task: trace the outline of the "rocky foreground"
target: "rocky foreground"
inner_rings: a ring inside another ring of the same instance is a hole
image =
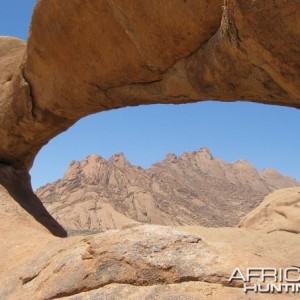
[[[4,187],[0,187],[0,233],[2,240],[0,247],[1,254],[0,261],[0,299],[152,299],[280,299],[293,298],[293,294],[275,295],[249,293],[245,296],[241,284],[229,283],[228,279],[235,268],[240,267],[243,271],[248,267],[265,267],[282,268],[299,265],[300,257],[300,187],[279,190],[272,194],[240,223],[239,228],[208,228],[196,226],[175,227],[152,225],[138,225],[127,229],[109,230],[103,233],[85,236],[75,236],[63,239],[54,237],[29,214],[19,206]]]
[[[51,214],[69,233],[95,231],[100,231],[125,227],[132,224],[145,223],[176,226],[183,225],[198,225],[210,227],[236,226],[244,216],[260,204],[267,194],[277,189],[296,186],[300,185],[297,181],[274,170],[268,169],[258,172],[249,162],[241,160],[230,164],[213,156],[206,147],[197,151],[184,153],[178,157],[173,154],[169,154],[164,161],[159,162],[146,169],[131,165],[124,155],[120,153],[113,156],[107,161],[98,155],[92,155],[79,162],[72,162],[62,179],[37,189],[37,194]]]
[[[139,225],[132,228],[113,230],[90,236],[77,236],[64,239],[53,236],[49,231],[58,236],[65,236],[67,232],[45,211],[38,198],[32,193],[28,172],[37,153],[50,139],[67,129],[79,119],[93,113],[132,105],[163,103],[179,104],[209,99],[231,101],[242,100],[300,108],[299,65],[300,1],[273,0],[257,1],[234,0],[158,1],[107,0],[83,1],[38,0],[33,15],[28,43],[9,37],[0,37],[0,254],[0,299],[54,299],[58,298],[93,299],[285,299],[292,295],[244,294],[240,287],[227,284],[233,268],[299,266],[300,256],[299,223],[300,189],[294,188],[278,191],[269,197],[240,223],[240,228],[162,227],[155,225]]]

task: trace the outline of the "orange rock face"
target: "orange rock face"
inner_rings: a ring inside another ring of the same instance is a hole
[[[82,117],[92,113],[132,105],[162,103],[185,103],[210,99],[230,101],[241,100],[300,107],[299,63],[300,51],[300,2],[296,0],[224,0],[174,0],[170,1],[118,0],[38,0],[33,15],[28,43],[12,38],[0,37],[0,233],[3,241],[0,246],[0,299],[52,299],[56,298],[83,299],[117,298],[122,299],[162,299],[178,297],[188,299],[266,299],[266,295],[245,295],[242,290],[235,287],[227,287],[230,274],[238,266],[244,270],[249,267],[266,267],[283,268],[299,265],[299,188],[269,198],[240,224],[241,228],[206,229],[197,227],[183,228],[179,231],[169,227],[150,225],[118,230],[88,237],[76,237],[63,240],[51,235],[37,221],[47,227],[56,235],[64,236],[65,232],[46,212],[32,192],[27,172],[40,148],[51,139]],[[271,298],[282,299],[282,294],[273,294]],[[294,298],[294,294],[285,294],[284,298]]]
[[[299,1],[278,1],[275,6],[272,0],[260,1],[222,0],[164,1],[104,1],[69,1],[61,8],[61,1],[55,0],[51,1],[39,0],[33,15],[28,45],[14,39],[2,38],[0,44],[1,90],[1,131],[0,160],[9,164],[30,166],[38,150],[53,137],[70,126],[80,118],[91,113],[125,106],[158,103],[184,103],[210,99],[230,101],[243,100],[300,107],[299,69],[299,54],[300,22],[297,16],[300,8]]]

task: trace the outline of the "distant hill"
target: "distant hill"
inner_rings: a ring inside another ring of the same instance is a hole
[[[242,217],[261,203],[265,196],[276,189],[288,187],[299,186],[299,182],[272,169],[268,169],[258,172],[251,164],[242,160],[229,164],[218,158],[214,158],[207,148],[202,148],[197,151],[184,153],[178,157],[173,154],[168,154],[166,159],[153,165],[147,169],[131,165],[122,153],[114,155],[107,161],[97,155],[91,155],[80,162],[72,161],[63,178],[39,188],[36,192],[48,210],[69,232],[100,231],[108,229],[129,226],[137,222],[167,225],[200,225],[213,227],[234,226],[238,224]]]

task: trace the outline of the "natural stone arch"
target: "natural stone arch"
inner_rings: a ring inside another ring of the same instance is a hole
[[[63,6],[59,0],[38,0],[33,15],[28,43],[12,38],[2,37],[0,41],[0,140],[0,162],[26,174],[40,148],[56,135],[65,130],[82,117],[92,113],[127,106],[160,103],[185,103],[211,99],[229,101],[243,100],[300,107],[299,56],[300,20],[298,16],[300,5],[298,0],[278,0],[274,6],[274,1],[214,0],[135,1],[129,0],[66,1]],[[2,171],[0,180],[9,174]],[[13,180],[5,180],[8,187]]]
[[[184,103],[210,99],[230,101],[243,100],[300,107],[299,67],[299,31],[300,23],[297,13],[300,5],[298,0],[280,0],[274,5],[273,0],[259,1],[228,0],[224,2],[220,0],[133,1],[129,0],[69,1],[62,6],[59,0],[38,0],[34,11],[28,44],[15,39],[1,38],[1,99],[0,160],[6,163],[30,167],[37,152],[48,140],[84,116],[95,112],[132,105],[160,103]]]

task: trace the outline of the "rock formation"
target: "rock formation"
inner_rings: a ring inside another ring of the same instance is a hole
[[[210,99],[230,101],[243,100],[300,107],[299,64],[299,46],[297,42],[300,38],[299,1],[278,0],[275,6],[273,0],[259,1],[227,0],[157,1],[127,0],[67,1],[62,9],[60,0],[38,0],[33,14],[28,43],[7,37],[0,38],[0,141],[0,162],[19,166],[24,165],[29,169],[38,150],[54,136],[66,129],[83,116],[96,112],[125,106],[158,103],[184,103]]]
[[[253,229],[258,230],[269,233],[279,230],[299,234],[300,232],[300,188],[296,189],[285,189],[276,191],[267,197],[265,199],[260,205],[245,217],[239,225],[239,227],[244,227]]]
[[[227,0],[155,1],[108,0],[68,1],[62,8],[59,0],[38,0],[33,13],[28,43],[9,37],[0,37],[0,162],[3,166],[8,165],[18,170],[29,170],[39,149],[52,138],[69,127],[82,117],[97,112],[132,105],[162,103],[184,103],[210,99],[230,101],[243,100],[300,107],[299,64],[299,34],[300,22],[298,15],[300,5],[298,0],[279,0],[275,6],[273,0],[259,1]]]
[[[206,147],[197,151],[184,153],[178,157],[173,154],[169,154],[164,161],[156,163],[147,170],[131,165],[122,153],[114,155],[107,161],[97,155],[92,155],[79,162],[72,162],[62,179],[37,189],[37,195],[49,211],[61,225],[70,232],[87,232],[118,228],[138,222],[165,225],[199,225],[213,227],[236,226],[243,216],[255,208],[272,191],[279,188],[299,186],[298,182],[271,169],[266,169],[261,172],[257,172],[254,167],[245,161],[239,161],[229,164],[220,159],[215,159]]]
[[[259,1],[231,0],[175,0],[171,1],[93,0],[48,1],[38,0],[33,14],[28,43],[9,37],[0,37],[0,225],[1,242],[0,251],[0,299],[53,299],[57,298],[86,299],[90,298],[163,299],[176,297],[186,299],[267,299],[266,295],[245,296],[242,289],[228,285],[228,276],[237,265],[244,269],[259,266],[286,267],[299,265],[299,220],[295,211],[298,207],[299,188],[284,191],[284,200],[275,200],[274,204],[264,203],[241,222],[241,228],[223,229],[209,229],[194,227],[177,229],[152,225],[146,225],[120,230],[109,231],[93,236],[62,239],[49,234],[44,225],[55,235],[64,236],[64,230],[46,212],[31,190],[28,172],[37,153],[49,140],[69,127],[82,117],[92,113],[126,106],[160,103],[185,103],[209,99],[231,101],[241,100],[300,107],[299,60],[300,20],[299,16],[300,4],[298,0]],[[292,294],[284,294],[285,298],[294,298]],[[271,297],[282,299],[282,295],[278,294]]]
[[[67,233],[62,227],[49,213],[45,208],[38,197],[33,192],[31,187],[30,180],[27,170],[17,170],[10,166],[0,164],[0,197],[2,198],[0,202],[0,210],[1,226],[6,227],[8,222],[11,223],[9,227],[11,229],[16,224],[20,225],[23,223],[28,223],[27,221],[30,215],[30,222],[33,227],[38,227],[41,225],[48,229],[53,234],[60,237],[66,237]],[[10,195],[9,201],[6,201],[6,195]],[[33,220],[41,224],[33,224]]]
[[[250,293],[245,294],[240,282],[229,282],[229,278],[236,266],[245,272],[246,268],[270,266],[274,268],[284,268],[298,265],[300,260],[300,235],[281,230],[281,225],[285,226],[286,221],[282,217],[276,220],[277,229],[267,233],[262,230],[253,230],[243,226],[239,228],[206,228],[198,226],[184,226],[176,228],[167,226],[149,225],[139,225],[126,229],[112,230],[89,236],[77,236],[61,239],[51,235],[28,214],[18,207],[13,199],[4,188],[0,188],[1,219],[0,234],[4,241],[0,245],[0,299],[7,299],[91,299],[172,299],[176,298],[189,299],[231,299],[295,299],[296,294],[288,293],[271,295]],[[284,190],[282,202],[292,196],[294,205],[299,202],[300,187]],[[265,199],[269,204],[273,195],[279,204],[280,191]],[[7,208],[9,203],[12,209]]]

